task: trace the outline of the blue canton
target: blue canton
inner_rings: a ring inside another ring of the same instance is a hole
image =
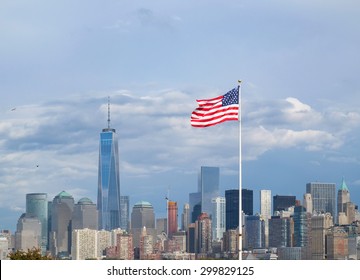
[[[239,92],[238,87],[231,90],[223,96],[222,102],[222,106],[227,106],[233,104],[238,104],[239,102]]]

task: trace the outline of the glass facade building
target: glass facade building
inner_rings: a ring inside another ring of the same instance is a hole
[[[324,183],[316,182],[314,183],[308,183],[306,186],[306,193],[310,193],[312,198],[313,207],[313,211],[320,213],[330,213],[334,217],[336,217],[336,187],[335,183]]]
[[[202,166],[199,176],[199,181],[198,190],[201,194],[201,213],[207,213],[211,219],[212,211],[212,198],[219,197],[219,182],[220,172],[219,167],[212,167]]]
[[[120,228],[126,230],[128,233],[129,231],[129,207],[130,203],[129,196],[120,196]]]
[[[234,189],[232,190],[226,190],[225,193],[225,208],[226,220],[225,218],[226,226],[226,230],[234,229],[238,228],[239,224],[239,191],[238,189]]]
[[[41,223],[41,248],[43,253],[45,253],[48,247],[48,207],[47,194],[45,193],[28,193],[30,194],[26,194],[26,214],[29,216],[33,216],[37,218],[38,218]]]
[[[98,178],[98,187],[97,206],[99,213],[99,229],[111,230],[120,227],[120,192],[119,169],[118,142],[115,129],[109,127],[101,131],[100,136],[99,157]]]
[[[286,209],[292,206],[295,206],[296,198],[295,196],[288,196],[280,195],[276,195],[274,196],[273,197],[273,211],[279,211],[288,210]]]

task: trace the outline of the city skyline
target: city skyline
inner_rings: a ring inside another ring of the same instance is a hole
[[[254,190],[254,203],[258,203],[258,190],[271,189],[273,195],[294,195],[301,201],[307,182],[333,182],[338,190],[344,176],[355,204],[360,204],[359,147],[360,134],[359,91],[359,54],[360,40],[357,35],[359,3],[350,1],[345,3],[304,1],[297,3],[228,1],[226,5],[205,1],[190,4],[182,1],[151,3],[147,1],[110,1],[106,6],[99,2],[69,1],[53,4],[41,0],[39,7],[23,1],[4,1],[0,14],[0,36],[6,44],[0,45],[0,90],[4,97],[0,105],[0,227],[14,231],[17,220],[25,210],[25,193],[46,192],[51,199],[63,190],[74,196],[75,202],[85,196],[97,202],[98,132],[106,125],[107,97],[112,97],[112,125],[119,134],[121,195],[130,196],[130,208],[139,201],[145,200],[151,203],[160,217],[166,217],[166,195],[177,201],[180,210],[188,200],[188,193],[197,192],[197,175],[201,166],[218,166],[220,170],[220,193],[239,186],[238,124],[233,122],[206,129],[190,128],[190,114],[197,106],[195,100],[224,94],[242,80],[242,121],[243,167],[242,188]],[[254,205],[255,212],[259,212],[259,205]]]

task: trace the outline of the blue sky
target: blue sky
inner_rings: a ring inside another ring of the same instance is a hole
[[[112,126],[116,128],[119,136],[121,189],[122,195],[130,195],[131,204],[144,199],[153,204],[159,216],[165,215],[165,197],[167,193],[183,207],[189,193],[197,190],[197,174],[201,165],[220,166],[221,190],[238,187],[239,153],[239,128],[235,121],[204,129],[190,127],[190,114],[196,106],[195,99],[219,96],[237,85],[237,80],[242,79],[242,150],[243,188],[254,189],[256,206],[259,189],[271,189],[273,194],[294,195],[301,200],[307,183],[315,180],[339,184],[344,176],[354,203],[360,204],[360,137],[360,82],[358,78],[360,71],[359,2],[354,0],[336,1],[249,1],[128,1],[124,0],[92,1],[30,1],[5,0],[0,3],[0,192],[0,228],[15,229],[17,219],[25,209],[25,194],[31,192],[47,192],[50,200],[63,189],[73,195],[76,201],[85,196],[96,202],[98,145],[99,133],[107,124],[107,96],[111,97]]]

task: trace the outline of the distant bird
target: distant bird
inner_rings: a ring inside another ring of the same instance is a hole
[[[17,108],[12,108],[11,111],[15,111],[16,109]]]
[[[39,167],[39,165],[36,165],[36,167]]]

